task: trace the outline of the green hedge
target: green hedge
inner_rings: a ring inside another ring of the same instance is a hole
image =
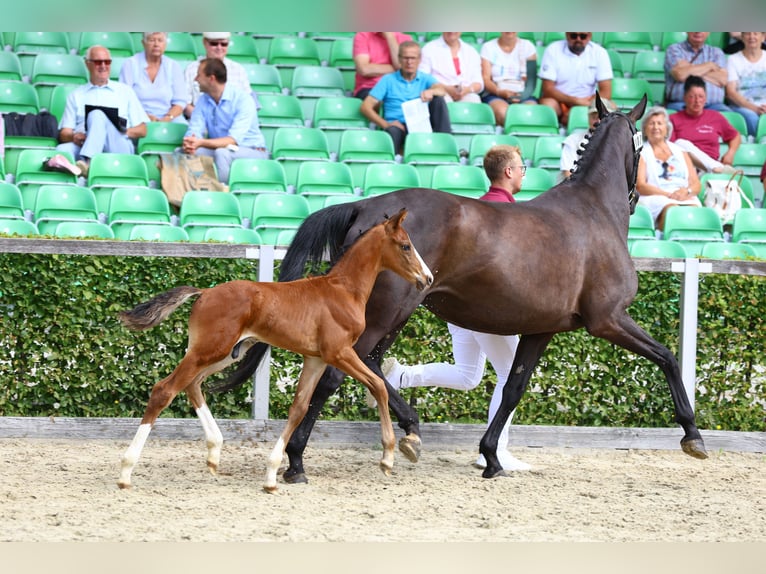
[[[139,333],[127,331],[117,322],[116,313],[167,289],[184,283],[204,288],[234,278],[257,278],[257,263],[243,260],[0,254],[0,416],[140,417],[153,384],[169,374],[185,352],[188,304],[157,328]],[[556,335],[544,355],[513,420],[520,424],[662,427],[673,425],[672,403],[664,376],[656,365],[581,331]],[[700,285],[696,411],[700,428],[763,432],[766,397],[766,327],[763,316],[766,299],[766,281],[758,277],[704,275]],[[677,353],[679,322],[679,274],[641,272],[639,293],[630,313],[654,337]],[[423,422],[484,422],[495,376],[488,365],[483,384],[470,393],[434,388],[407,389],[402,395],[416,406]],[[402,362],[451,361],[451,344],[445,323],[421,308],[416,312],[390,351]],[[272,352],[271,418],[285,418],[300,367],[299,357],[276,348]],[[326,405],[324,417],[352,420],[375,420],[378,414],[365,406],[363,386],[348,381]],[[228,394],[207,396],[216,418],[250,417],[252,389],[248,385]],[[178,417],[194,416],[184,396],[164,411],[163,416]]]

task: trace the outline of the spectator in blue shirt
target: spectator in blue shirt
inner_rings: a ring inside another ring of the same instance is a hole
[[[684,98],[685,94],[684,83],[689,76],[699,76],[705,81],[705,91],[707,95],[707,102],[704,108],[719,111],[731,111],[729,107],[724,104],[725,90],[728,79],[726,57],[720,48],[705,44],[710,32],[687,32],[687,40],[668,46],[665,53],[664,68],[665,72],[666,108],[679,111],[685,108]]]
[[[133,88],[152,122],[186,122],[183,112],[186,102],[186,87],[181,67],[178,62],[164,55],[167,45],[167,32],[148,32],[143,35],[142,43],[145,50],[125,60],[121,66],[119,81]]]
[[[428,103],[432,131],[438,132],[451,133],[451,125],[445,100],[446,88],[431,75],[418,71],[421,59],[420,45],[413,41],[404,41],[399,46],[399,55],[400,67],[398,71],[383,75],[361,104],[360,110],[363,115],[388,133],[393,140],[396,153],[402,153],[405,138],[408,131],[402,106],[405,102],[418,99]],[[383,116],[379,114],[380,104],[383,104]]]
[[[259,127],[256,105],[250,94],[227,85],[227,69],[222,60],[214,58],[206,58],[200,62],[196,79],[200,88],[201,95],[192,113],[186,135],[183,140],[183,153],[207,155],[214,157],[219,179],[222,183],[228,183],[231,162],[238,158],[268,158],[268,153],[265,146],[265,139]]]
[[[86,84],[79,86],[68,95],[59,126],[59,144],[57,149],[71,153],[75,158],[83,176],[87,177],[90,159],[100,152],[123,153],[134,153],[136,140],[146,135],[146,123],[149,119],[132,88],[121,83],[110,80],[111,56],[108,49],[99,45],[94,45],[87,50],[85,58],[90,80]],[[90,113],[86,113],[86,106],[98,106],[90,109]]]

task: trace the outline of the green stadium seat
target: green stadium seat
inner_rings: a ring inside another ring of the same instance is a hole
[[[286,229],[297,229],[310,212],[310,207],[305,198],[299,195],[287,194],[261,194],[256,197],[252,214],[252,226],[260,235],[264,243],[274,245],[280,232]]]
[[[686,252],[683,246],[677,242],[657,239],[636,239],[630,247],[630,253],[632,257],[663,258],[686,258]]]
[[[282,86],[291,86],[294,68],[301,65],[320,66],[321,62],[316,44],[313,39],[309,38],[293,36],[273,37],[270,42],[267,63],[275,65],[278,69],[282,78]]]
[[[85,55],[88,48],[94,45],[99,45],[108,49],[112,57],[131,57],[136,51],[131,34],[128,32],[82,32],[78,52],[81,55]]]
[[[109,205],[108,218],[109,224],[117,239],[129,239],[132,230],[136,225],[145,224],[155,224],[170,225],[171,219],[170,209],[167,197],[162,190],[148,187],[121,187],[112,190]]]
[[[248,244],[259,245],[264,243],[260,235],[256,230],[243,228],[231,227],[208,227],[205,231],[202,241],[212,241],[237,244]]]
[[[293,72],[291,86],[291,94],[297,97],[301,105],[304,118],[313,118],[315,105],[319,98],[330,97],[341,97],[345,95],[345,88],[341,72],[334,67],[298,65]]]
[[[489,186],[489,182],[483,170],[479,166],[465,165],[437,165],[434,169],[430,185],[432,188],[466,197],[478,198],[485,194]]]
[[[70,162],[74,163],[74,157],[69,152],[61,152],[51,149],[40,148],[42,149],[22,149],[18,156],[18,164],[16,168],[15,183],[21,192],[25,209],[35,211],[38,191],[42,185],[65,185],[76,186],[77,180],[73,174],[56,171],[47,171],[43,169],[43,162],[55,154],[64,155]]]
[[[664,239],[681,243],[684,247],[688,257],[698,257],[705,243],[716,241],[720,242],[724,241],[722,227],[719,215],[712,208],[704,207],[675,206],[667,211],[665,218],[664,231]]]
[[[21,192],[15,184],[3,181],[0,181],[0,220],[11,219],[25,219],[25,211]]]
[[[96,237],[106,239],[114,239],[115,237],[111,228],[104,223],[97,221],[61,221],[55,228],[53,235],[57,237],[69,237],[73,238]]]
[[[361,188],[364,183],[364,178],[367,167],[370,163],[394,163],[395,155],[392,138],[385,132],[377,130],[345,130],[341,135],[337,160],[347,164],[351,171],[355,188]]]
[[[231,167],[229,181],[230,192],[238,199],[242,216],[247,217],[251,214],[256,195],[263,193],[287,193],[287,184],[285,171],[281,163],[273,159],[238,158],[234,160]]]
[[[172,242],[189,241],[189,235],[183,228],[170,225],[146,224],[141,224],[132,228],[129,240],[140,240],[155,241]]]
[[[76,186],[60,185],[44,185],[39,188],[34,209],[35,224],[42,235],[53,235],[59,223],[63,221],[84,221],[97,222],[98,218],[95,195],[89,188]]]
[[[0,234],[7,235],[31,236],[40,235],[36,225],[31,221],[20,219],[0,219]]]
[[[367,197],[386,193],[400,189],[422,187],[421,180],[418,172],[413,165],[396,163],[372,163],[367,166],[364,179],[363,190],[363,195]]]
[[[701,257],[715,259],[739,259],[756,258],[757,254],[753,247],[745,243],[717,242],[705,243],[702,249]]]
[[[207,227],[242,227],[242,218],[239,203],[235,197],[229,193],[214,191],[199,191],[195,190],[184,193],[179,212],[180,225],[189,235],[190,240],[195,241],[203,240]]]
[[[241,63],[248,75],[250,85],[252,90],[259,94],[259,100],[262,94],[283,94],[283,89],[281,77],[276,67],[270,64],[250,63]]]
[[[306,199],[312,212],[322,208],[326,197],[330,195],[354,195],[354,186],[351,172],[346,163],[319,161],[305,161],[299,166],[296,184],[296,193]]]
[[[280,162],[284,168],[288,185],[294,186],[296,182],[298,169],[301,163],[306,160],[320,160],[329,161],[330,155],[326,136],[319,128],[297,127],[281,127],[275,132],[272,150],[272,158]]]

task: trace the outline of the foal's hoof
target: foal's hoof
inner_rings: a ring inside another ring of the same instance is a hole
[[[380,462],[379,466],[380,466],[381,471],[389,478],[392,474],[392,468],[383,462]]]
[[[304,472],[293,472],[291,473],[288,469],[283,475],[283,479],[285,483],[292,484],[306,484],[309,482]]]
[[[120,489],[123,490],[130,490],[132,487],[133,486],[129,483],[119,482],[117,484]]]
[[[268,493],[271,494],[276,493],[277,489],[277,485],[268,485],[264,484],[263,486],[263,490]]]
[[[497,471],[493,471],[486,467],[482,474],[482,478],[489,478],[508,477],[510,476],[506,471],[501,468]]]
[[[414,463],[418,462],[421,451],[421,440],[417,435],[411,434],[401,438],[399,442],[399,450],[410,462]]]
[[[217,476],[217,471],[218,465],[214,463],[207,461],[207,466],[210,472],[213,476]]]
[[[698,459],[707,459],[708,455],[702,439],[696,439],[681,441],[682,450],[687,454]]]

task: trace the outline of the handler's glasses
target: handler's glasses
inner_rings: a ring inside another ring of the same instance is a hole
[[[509,165],[508,167],[511,169],[517,168],[519,169],[522,176],[524,176],[526,172],[527,168],[526,166],[522,165]]]

